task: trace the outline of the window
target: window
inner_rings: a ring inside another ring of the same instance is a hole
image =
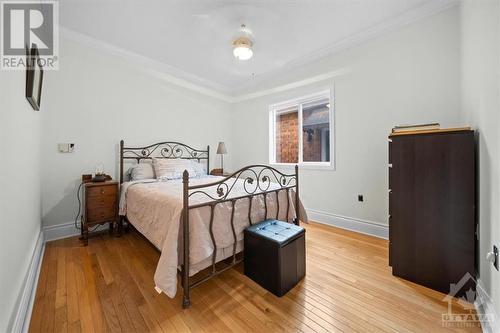
[[[332,110],[330,98],[330,91],[326,91],[314,95],[270,106],[270,164],[295,164],[315,166],[323,166],[327,167],[332,166]]]

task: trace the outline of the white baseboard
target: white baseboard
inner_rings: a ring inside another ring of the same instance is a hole
[[[51,226],[44,226],[43,231],[46,242],[70,237],[75,236],[80,234],[80,230],[75,227],[74,222],[65,223]]]
[[[485,289],[481,279],[477,279],[476,293],[477,292],[476,302],[474,303],[477,313],[485,316],[489,320],[482,322],[482,329],[483,333],[496,333],[500,332],[500,324],[499,317],[495,310],[494,305],[491,298]]]
[[[68,223],[58,224],[59,225],[46,226],[42,228],[46,242],[70,237],[80,235],[80,229],[76,229],[74,222],[66,222]],[[94,230],[97,231],[103,230],[110,227],[107,223],[103,225],[100,225]]]
[[[40,231],[28,270],[19,298],[17,308],[13,315],[13,320],[9,331],[15,333],[21,333],[28,332],[30,320],[34,302],[40,271],[45,245],[44,233]]]
[[[384,224],[377,222],[342,216],[312,209],[307,209],[308,217],[313,221],[324,224],[330,225],[364,234],[371,235],[379,238],[388,239],[388,226]],[[68,222],[66,223],[43,227],[43,230],[45,241],[51,241],[75,236],[80,234],[80,230],[75,228],[74,222]],[[97,229],[106,228],[106,225],[100,227]]]
[[[388,239],[389,229],[387,225],[381,223],[338,215],[311,209],[307,209],[307,213],[310,220],[323,224],[330,225],[344,229],[385,239]]]

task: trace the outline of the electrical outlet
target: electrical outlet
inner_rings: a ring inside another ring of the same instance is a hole
[[[497,270],[498,272],[499,268],[499,252],[497,246],[493,245],[493,250],[492,252],[488,252],[486,258],[488,261],[492,263]]]
[[[493,252],[495,256],[495,260],[493,264],[497,271],[499,270],[499,252],[497,246],[494,245],[493,248]]]
[[[358,194],[358,200],[359,202],[363,202],[364,201],[364,197],[361,193],[359,196]]]

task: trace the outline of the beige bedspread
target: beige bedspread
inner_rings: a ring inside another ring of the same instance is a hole
[[[182,180],[171,180],[169,181],[148,181],[128,182],[123,184],[120,202],[120,214],[125,215],[135,228],[160,250],[161,254],[154,277],[156,289],[163,292],[173,299],[177,288],[177,270],[182,261],[182,250],[179,246],[180,226],[182,207]],[[190,210],[190,276],[211,265],[211,259],[214,249],[209,232],[210,208],[206,206]],[[214,222],[213,227],[215,240],[218,248],[216,260],[219,261],[231,255],[234,242],[230,221],[231,215],[231,202],[217,204],[214,213]],[[242,250],[243,231],[249,224],[248,218],[249,200],[245,198],[236,201],[234,221],[237,238],[238,251]],[[291,189],[289,196],[289,215],[286,219],[286,191],[279,191],[279,219],[292,221],[295,215],[294,200],[294,193]],[[259,195],[253,198],[251,215],[253,223],[263,221],[265,212],[263,195]],[[267,205],[269,218],[276,218],[276,193],[268,194]],[[222,179],[222,177],[208,176],[207,177],[190,179],[190,185],[210,183]],[[229,197],[236,197],[248,194],[243,190],[243,180],[238,180]],[[195,195],[190,198],[189,205],[210,201],[205,196]],[[301,221],[307,221],[307,216],[301,204],[300,213]],[[208,191],[213,197],[217,197],[215,187],[211,187]],[[279,184],[271,183],[270,189],[279,189]]]

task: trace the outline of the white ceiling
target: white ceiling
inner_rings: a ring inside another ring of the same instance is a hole
[[[176,76],[225,94],[250,86],[259,80],[333,52],[347,40],[372,32],[379,28],[399,25],[449,7],[456,0],[259,0],[237,1],[191,0],[60,0],[60,23],[65,28],[130,52],[166,65]],[[254,47],[254,57],[248,61],[238,61],[233,57],[231,43],[243,22],[253,33]]]

